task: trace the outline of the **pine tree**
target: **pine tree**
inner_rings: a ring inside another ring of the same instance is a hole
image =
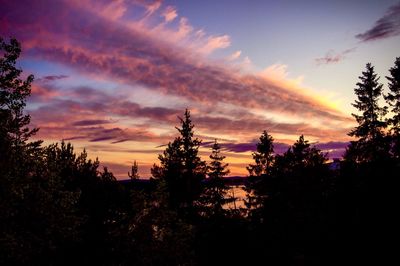
[[[164,179],[165,179],[170,194],[171,202],[174,207],[192,208],[193,202],[199,197],[202,191],[202,181],[205,177],[206,171],[206,165],[204,161],[202,161],[198,154],[199,149],[201,142],[198,138],[194,138],[194,134],[193,130],[194,126],[191,120],[189,110],[185,109],[184,118],[179,117],[181,123],[181,127],[176,127],[181,136],[177,137],[174,141],[169,143],[162,155],[158,155],[161,165],[159,169],[158,166],[153,167],[152,172]]]
[[[382,131],[385,126],[385,122],[382,120],[383,116],[387,113],[387,109],[384,107],[379,107],[378,103],[379,99],[382,94],[382,84],[379,83],[379,77],[375,74],[373,66],[369,63],[366,66],[366,70],[359,78],[361,81],[357,83],[358,87],[354,89],[358,99],[352,105],[360,111],[363,115],[352,114],[356,119],[359,125],[349,133],[350,136],[354,136],[366,140],[373,140],[383,135]]]
[[[273,137],[266,132],[268,131],[263,131],[263,132],[259,139],[260,140],[257,144],[257,151],[252,154],[255,164],[251,164],[246,168],[249,172],[250,176],[246,187],[247,195],[247,199],[245,203],[249,211],[251,216],[255,219],[259,219],[260,217],[259,211],[260,212],[264,203],[264,200],[267,195],[267,184],[271,179],[270,172],[274,162],[274,152]]]
[[[67,190],[65,182],[61,177],[61,169],[54,162],[47,152],[48,150],[40,147],[41,141],[29,142],[29,138],[35,134],[38,129],[29,129],[30,116],[24,113],[27,99],[30,95],[33,75],[28,75],[25,80],[21,79],[22,70],[16,67],[16,63],[21,51],[20,45],[16,39],[11,39],[8,43],[0,37],[0,193],[0,229],[1,233],[0,246],[0,262],[5,265],[38,264],[58,264],[53,261],[55,254],[61,250],[62,246],[70,244],[78,234],[77,230],[80,222],[75,213],[80,192]]]
[[[268,131],[264,131],[259,139],[260,141],[257,145],[257,151],[252,154],[255,164],[250,164],[247,168],[248,171],[251,176],[259,176],[262,174],[267,174],[269,170],[273,163],[274,156],[273,155],[274,148],[273,143],[273,137],[266,132]]]
[[[397,57],[393,67],[389,69],[390,75],[386,77],[389,81],[388,85],[390,92],[385,97],[386,102],[390,105],[393,117],[388,120],[389,125],[391,126],[393,146],[392,150],[393,154],[396,158],[400,158],[400,57]]]
[[[203,194],[201,195],[200,202],[204,210],[205,216],[221,216],[224,212],[223,206],[226,201],[225,198],[228,188],[225,184],[223,178],[231,172],[227,168],[229,164],[224,164],[223,161],[226,157],[220,154],[221,148],[216,139],[212,147],[212,152],[210,156],[211,161],[207,169],[208,179]]]
[[[378,102],[382,94],[382,84],[378,83],[379,79],[375,73],[374,68],[369,62],[366,66],[366,71],[362,72],[362,76],[358,77],[361,81],[357,83],[357,88],[354,89],[357,99],[352,105],[360,111],[362,115],[352,114],[358,123],[357,127],[350,131],[349,136],[353,136],[359,138],[357,141],[352,141],[346,153],[345,158],[349,160],[358,161],[370,161],[386,155],[388,147],[383,130],[387,126],[383,119],[387,112],[387,107],[380,107]]]
[[[29,96],[31,92],[31,84],[34,78],[33,75],[29,75],[25,80],[20,79],[20,75],[22,74],[22,70],[16,67],[16,61],[20,55],[21,49],[19,42],[15,39],[10,39],[10,43],[6,43],[0,36],[0,51],[3,56],[0,60],[0,134],[2,142],[6,139],[11,142],[14,146],[25,143],[30,136],[34,135],[37,131],[37,129],[30,130],[27,126],[30,121],[30,116],[23,113],[23,110],[26,105],[26,100]]]
[[[140,177],[138,173],[138,165],[136,161],[137,160],[135,160],[131,168],[131,172],[128,172],[128,176],[132,179],[131,180],[139,179]]]
[[[389,123],[392,127],[392,129],[396,134],[400,134],[400,57],[397,57],[393,67],[389,69],[390,75],[386,77],[389,81],[388,85],[390,92],[385,97],[385,99],[391,108],[391,112],[393,113],[393,118],[389,119]]]
[[[181,128],[175,127],[181,135],[181,146],[183,165],[183,171],[182,175],[183,179],[182,181],[185,186],[184,193],[184,205],[191,207],[194,201],[200,196],[202,189],[201,181],[205,178],[206,170],[206,163],[202,161],[198,154],[199,149],[201,142],[198,138],[194,138],[193,124],[190,117],[190,112],[187,108],[184,114],[184,118],[179,117],[181,124]]]
[[[154,164],[151,170],[153,177],[157,180],[161,181],[161,183],[165,183],[165,185],[169,194],[170,203],[173,208],[179,208],[183,200],[183,177],[182,175],[184,166],[183,165],[181,145],[181,138],[177,137],[173,142],[169,142],[166,149],[158,157],[160,162],[160,166]]]

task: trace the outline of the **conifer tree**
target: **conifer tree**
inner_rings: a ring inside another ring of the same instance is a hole
[[[393,67],[389,69],[390,75],[385,77],[389,80],[388,86],[390,91],[386,96],[385,94],[385,99],[391,108],[391,112],[393,113],[393,118],[389,119],[389,123],[392,127],[392,129],[396,134],[400,134],[400,57],[397,57]]]
[[[202,186],[201,181],[205,178],[206,170],[206,165],[204,161],[202,161],[198,154],[199,149],[201,142],[198,138],[194,138],[194,134],[193,130],[194,126],[191,120],[189,110],[185,109],[184,118],[179,117],[182,126],[176,128],[180,134],[174,141],[169,143],[165,151],[159,157],[161,168],[153,167],[152,172],[166,180],[167,186],[170,194],[171,202],[175,207],[191,208],[193,206],[193,202],[199,197],[202,191]]]
[[[270,172],[274,162],[274,152],[273,137],[266,132],[268,131],[263,131],[263,132],[259,139],[260,140],[257,144],[257,150],[252,154],[255,164],[250,164],[247,168],[250,175],[249,180],[246,187],[247,195],[247,199],[245,203],[250,213],[253,218],[259,219],[259,212],[264,204],[264,200],[267,195],[266,183],[269,182],[271,176]]]
[[[354,89],[358,99],[352,105],[360,111],[363,115],[352,114],[355,118],[359,125],[349,133],[350,136],[354,136],[366,140],[373,140],[382,135],[382,131],[385,126],[385,122],[382,120],[383,116],[387,113],[387,109],[384,107],[380,107],[378,102],[380,97],[382,96],[382,84],[379,83],[379,78],[375,73],[374,68],[369,62],[366,66],[366,71],[362,72],[362,76],[358,77],[361,81],[357,83],[357,88]]]
[[[393,144],[393,154],[396,158],[400,158],[400,57],[397,57],[393,67],[389,69],[390,75],[386,77],[389,81],[388,85],[390,92],[385,97],[386,102],[390,105],[393,117],[388,120],[388,122],[391,127],[392,136]]]
[[[8,43],[0,37],[0,68],[0,173],[14,170],[10,166],[16,164],[12,160],[20,161],[21,166],[28,162],[20,159],[25,152],[33,152],[40,145],[39,141],[27,144],[26,141],[39,130],[37,129],[29,129],[28,125],[30,122],[30,116],[24,113],[24,108],[26,105],[26,101],[31,92],[31,84],[34,78],[33,75],[28,75],[25,80],[21,79],[22,70],[16,67],[16,62],[21,52],[21,48],[19,42],[15,39],[10,39]]]
[[[379,78],[375,73],[374,68],[369,62],[366,66],[366,71],[362,72],[362,76],[359,77],[360,81],[354,91],[357,96],[357,100],[352,104],[362,114],[352,114],[355,118],[358,124],[357,127],[350,131],[349,136],[353,136],[358,138],[358,140],[351,143],[345,155],[346,159],[358,161],[371,161],[383,156],[387,153],[387,144],[385,140],[383,131],[386,126],[385,120],[383,120],[388,108],[379,106],[379,100],[382,95],[382,84],[379,83]]]
[[[255,164],[250,164],[247,168],[248,171],[251,176],[259,176],[262,174],[267,174],[271,167],[273,163],[273,152],[274,148],[273,143],[273,137],[266,132],[268,131],[264,131],[259,139],[260,141],[257,145],[257,151],[252,154]]]
[[[135,160],[131,168],[131,172],[128,172],[128,176],[132,179],[131,180],[139,179],[140,177],[138,173],[138,165],[136,161],[137,160]]]
[[[15,66],[21,52],[20,43],[15,39],[11,39],[7,42],[0,37],[0,232],[0,264],[9,265],[36,264],[57,264],[52,260],[62,247],[77,235],[77,227],[80,223],[75,214],[79,193],[67,189],[60,175],[60,168],[55,166],[54,162],[48,155],[47,150],[40,147],[41,141],[28,142],[30,137],[34,135],[38,129],[29,129],[30,116],[24,113],[27,99],[31,93],[31,84],[33,80],[33,75],[28,75],[26,79],[21,78],[22,70]]]
[[[212,152],[210,156],[211,161],[207,168],[208,179],[203,193],[200,199],[200,202],[207,216],[215,216],[222,215],[224,211],[223,206],[225,202],[225,197],[228,188],[225,184],[223,178],[229,174],[228,164],[223,163],[223,161],[226,157],[220,154],[221,148],[216,139],[212,147]]]

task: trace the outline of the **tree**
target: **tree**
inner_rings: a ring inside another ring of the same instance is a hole
[[[378,102],[380,97],[382,94],[382,84],[379,83],[379,77],[375,74],[373,66],[369,63],[366,66],[366,71],[362,72],[362,76],[358,77],[361,81],[357,83],[357,88],[354,89],[357,99],[352,105],[363,113],[360,115],[352,113],[358,123],[358,126],[349,132],[349,136],[353,136],[359,138],[356,142],[352,141],[345,156],[348,160],[359,161],[372,161],[383,157],[387,154],[388,146],[384,136],[383,129],[387,126],[383,119],[387,112],[387,107],[380,107]]]
[[[225,197],[228,188],[223,180],[224,176],[229,174],[228,164],[224,164],[223,161],[226,157],[220,154],[221,148],[216,139],[212,147],[212,152],[210,156],[211,161],[208,166],[207,169],[208,178],[205,187],[204,191],[199,200],[202,208],[206,216],[219,216],[223,215],[224,211],[223,206],[226,201]]]
[[[266,132],[268,131],[264,131],[259,139],[261,141],[257,145],[257,151],[252,154],[255,164],[250,164],[247,168],[251,176],[259,176],[262,174],[267,174],[271,167],[273,163],[274,158],[273,154],[274,150],[273,141],[273,137]]]
[[[246,188],[247,194],[247,199],[245,203],[250,212],[250,216],[252,216],[255,220],[260,218],[259,212],[264,204],[264,200],[267,195],[266,186],[268,185],[265,183],[270,181],[270,172],[274,162],[274,152],[273,137],[266,132],[268,131],[263,131],[263,132],[259,139],[260,140],[256,147],[257,151],[252,154],[255,164],[250,164],[247,168],[250,175]]]
[[[202,187],[201,183],[205,176],[207,170],[205,161],[202,161],[198,154],[199,149],[201,142],[198,138],[194,138],[193,124],[190,117],[190,112],[187,108],[184,114],[184,118],[179,117],[181,124],[181,128],[175,127],[181,135],[181,147],[183,163],[184,166],[183,171],[183,180],[186,189],[184,190],[185,194],[184,199],[186,206],[192,206],[194,200],[198,198],[202,191]]]
[[[137,160],[135,160],[131,168],[131,172],[128,172],[128,176],[132,179],[131,180],[139,179],[140,177],[138,173],[138,165],[136,161]]]
[[[54,257],[61,254],[63,248],[74,242],[79,230],[80,219],[76,215],[76,206],[81,194],[77,191],[68,190],[60,174],[61,169],[55,163],[49,155],[48,150],[40,147],[41,141],[29,142],[29,138],[35,134],[38,129],[29,129],[30,116],[23,113],[27,98],[31,92],[32,74],[24,80],[20,79],[23,70],[16,68],[16,62],[21,52],[21,47],[17,40],[11,39],[8,43],[0,37],[0,100],[0,232],[0,264],[10,265],[29,264],[57,264]]]
[[[25,150],[29,152],[35,150],[40,144],[40,142],[26,143],[27,140],[39,130],[37,129],[30,129],[27,127],[30,121],[30,116],[23,112],[26,105],[26,100],[29,96],[31,92],[31,84],[34,78],[33,75],[29,75],[25,80],[21,79],[22,70],[16,67],[16,62],[21,52],[21,48],[19,42],[13,38],[7,43],[4,39],[0,37],[0,53],[2,56],[0,59],[0,174],[7,172],[12,175],[13,174],[9,172],[17,169],[9,166],[15,165],[17,159],[24,155]]]
[[[384,97],[386,101],[390,106],[393,117],[388,120],[388,122],[391,127],[393,143],[393,153],[396,158],[400,158],[400,57],[397,57],[393,67],[389,69],[390,75],[386,77],[389,81],[388,85],[390,92],[386,95]]]
[[[20,79],[20,75],[22,74],[22,70],[16,67],[16,61],[20,55],[21,49],[19,42],[15,39],[10,39],[10,43],[6,43],[0,36],[0,51],[3,56],[0,60],[0,132],[2,141],[6,140],[10,141],[13,145],[23,144],[31,136],[37,132],[37,129],[30,130],[27,126],[30,121],[30,116],[23,113],[23,110],[26,105],[26,98],[31,94],[31,84],[34,78],[33,75],[29,75],[25,80]]]
[[[198,156],[198,152],[201,142],[198,138],[193,137],[193,130],[194,126],[192,123],[189,110],[186,109],[183,119],[179,117],[181,124],[181,128],[176,127],[181,136],[177,137],[174,141],[169,143],[163,154],[159,155],[160,166],[155,165],[152,169],[153,176],[164,179],[167,185],[170,197],[170,201],[173,207],[178,208],[190,208],[193,206],[193,202],[198,198],[202,191],[202,181],[205,177],[206,171],[206,163]]]

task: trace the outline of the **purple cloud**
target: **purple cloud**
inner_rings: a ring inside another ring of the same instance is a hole
[[[112,123],[111,121],[107,120],[79,120],[81,121],[77,121],[71,124],[74,126],[90,126],[94,125],[107,124]]]
[[[376,21],[373,27],[363,33],[357,34],[355,37],[359,39],[363,42],[365,42],[383,39],[395,36],[400,35],[400,3],[392,6],[386,11],[385,15]]]
[[[328,142],[324,143],[319,143],[311,144],[311,146],[314,146],[319,149],[323,152],[327,152],[329,157],[332,158],[342,157],[345,150],[349,143],[350,142]],[[222,143],[221,146],[223,150],[230,152],[238,153],[245,152],[252,152],[256,151],[256,146],[259,141],[258,140],[254,140],[250,142],[238,143]],[[283,143],[277,142],[274,145],[274,150],[276,154],[282,154],[287,151],[290,146],[291,145]],[[211,147],[211,144],[203,146]]]
[[[335,53],[334,51],[329,51],[325,56],[320,58],[316,58],[315,61],[317,65],[324,65],[337,63],[345,59],[347,54],[354,52],[356,50],[355,46],[354,48],[348,49],[343,51],[339,53]]]
[[[36,79],[36,82],[40,82],[53,81],[67,78],[70,76],[64,75],[52,75],[48,76],[44,76],[40,78]]]
[[[348,117],[315,99],[285,87],[284,83],[278,86],[254,75],[243,75],[237,70],[200,60],[192,50],[175,47],[166,41],[155,39],[156,36],[149,36],[147,28],[129,27],[124,23],[114,23],[98,14],[93,10],[80,6],[75,3],[50,1],[47,5],[36,5],[28,1],[6,1],[2,6],[3,19],[9,27],[0,28],[0,33],[8,35],[11,33],[21,40],[27,48],[27,55],[36,58],[44,59],[66,65],[86,74],[110,78],[133,85],[141,84],[148,88],[158,92],[177,96],[200,103],[214,105],[218,103],[224,103],[251,108],[264,109],[286,114],[295,115],[301,113],[305,115],[342,121],[348,121]],[[32,35],[26,33],[40,31],[40,36]]]

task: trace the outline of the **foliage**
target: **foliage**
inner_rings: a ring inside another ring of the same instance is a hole
[[[387,237],[392,236],[397,224],[395,219],[399,170],[398,155],[399,69],[400,59],[397,58],[388,78],[390,93],[384,97],[391,108],[392,117],[387,120],[391,130],[385,133],[384,117],[387,109],[377,104],[383,88],[369,63],[355,90],[357,99],[354,105],[362,114],[354,115],[359,125],[349,133],[358,139],[351,142],[347,150],[346,160],[340,163],[340,169],[331,171],[325,154],[305,140],[303,134],[284,154],[274,154],[273,137],[264,130],[253,156],[254,163],[247,167],[250,175],[247,182],[249,212],[247,217],[225,211],[222,206],[226,201],[226,185],[224,177],[229,174],[220,146],[215,140],[210,157],[211,161],[207,167],[199,155],[201,140],[194,137],[193,125],[188,109],[180,120],[179,134],[159,156],[160,165],[153,165],[152,172],[154,179],[148,180],[139,179],[136,160],[128,174],[129,180],[119,182],[105,165],[101,171],[99,159],[89,160],[86,150],[76,154],[72,144],[63,142],[42,147],[40,141],[29,142],[38,129],[28,129],[30,116],[23,113],[33,76],[21,79],[22,71],[15,66],[21,51],[19,43],[14,39],[7,42],[0,38],[0,176],[0,265],[69,265],[76,264],[113,265],[253,265],[262,263],[276,265],[337,265],[341,263],[364,264],[376,254],[379,260],[387,257],[379,254],[380,245],[387,249]]]
[[[267,133],[265,130],[260,137],[259,142],[256,147],[256,151],[252,154],[255,164],[250,164],[247,168],[250,176],[259,176],[262,174],[267,174],[272,166],[274,158],[273,153],[274,151],[273,140],[272,136]]]
[[[228,188],[225,183],[223,178],[231,172],[227,169],[228,165],[223,163],[225,156],[220,154],[221,148],[216,139],[212,147],[212,152],[210,156],[211,161],[208,166],[207,169],[208,178],[206,180],[205,187],[203,192],[199,200],[201,212],[207,217],[216,216],[222,216],[224,213],[223,205],[226,203],[226,196]]]
[[[389,145],[383,130],[387,126],[385,121],[383,119],[387,112],[387,107],[380,107],[378,101],[382,94],[382,84],[379,84],[379,77],[375,74],[374,67],[368,62],[366,69],[359,78],[361,80],[357,84],[357,88],[354,89],[357,99],[352,105],[360,111],[362,115],[352,114],[355,118],[358,124],[357,127],[350,131],[349,135],[359,138],[356,142],[352,142],[347,151],[345,157],[347,160],[355,162],[381,160],[388,157]]]
[[[390,92],[384,96],[386,101],[390,105],[391,109],[390,110],[393,116],[388,120],[392,134],[391,136],[392,142],[392,153],[396,159],[400,159],[400,57],[397,57],[393,67],[389,69],[390,76],[385,77],[389,80],[388,85]]]
[[[183,118],[179,118],[181,122],[181,128],[176,127],[181,136],[176,137],[174,141],[169,143],[163,154],[159,155],[160,166],[155,165],[152,170],[155,178],[160,178],[165,180],[170,196],[170,204],[176,208],[188,208],[190,209],[194,202],[199,196],[202,190],[201,181],[205,178],[206,168],[205,162],[198,156],[198,152],[201,142],[198,138],[193,138],[193,126],[190,116],[190,112],[186,110]]]
[[[271,169],[273,166],[275,158],[274,152],[273,137],[266,132],[268,131],[263,131],[256,146],[256,151],[252,155],[255,164],[250,164],[247,168],[250,174],[248,182],[246,187],[247,195],[247,199],[245,203],[249,211],[249,216],[256,220],[261,218],[258,212],[261,210],[264,203],[264,200],[267,195],[267,191],[265,189],[267,180],[271,176],[270,173]]]
[[[138,173],[138,165],[136,161],[137,160],[135,160],[131,168],[131,172],[128,172],[128,176],[132,179],[139,179],[140,177]]]

